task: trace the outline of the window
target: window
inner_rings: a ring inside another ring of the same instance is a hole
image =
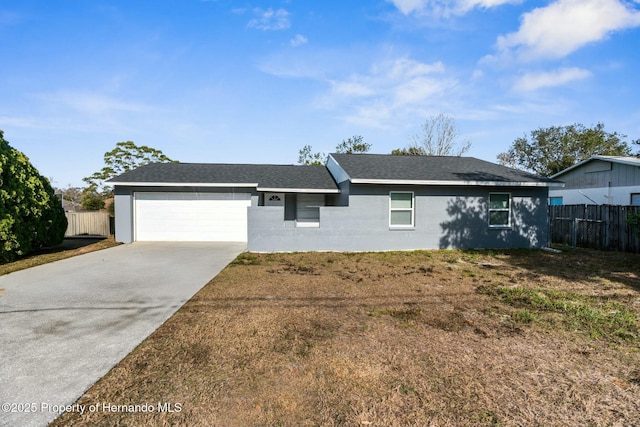
[[[491,193],[489,197],[489,227],[510,227],[510,194],[506,193]]]
[[[640,206],[640,193],[631,193],[630,197],[630,201],[631,205],[636,206]]]
[[[390,227],[414,227],[414,199],[413,201],[414,194],[411,192],[390,192],[390,208],[389,223]]]
[[[549,200],[549,205],[554,206],[559,205],[563,205],[563,198],[562,196],[558,196],[556,197],[550,197]]]
[[[320,227],[320,206],[325,206],[324,195],[320,194],[297,194],[296,209],[296,227]]]

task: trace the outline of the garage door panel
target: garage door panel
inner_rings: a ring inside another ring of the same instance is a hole
[[[251,205],[250,193],[136,193],[135,213],[136,221],[136,241],[247,241],[247,207]]]

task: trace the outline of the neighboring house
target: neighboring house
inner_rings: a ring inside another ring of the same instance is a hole
[[[113,179],[115,195],[116,240],[122,242],[158,240],[246,241],[250,251],[368,251],[443,248],[485,248],[540,247],[548,245],[547,204],[549,188],[563,185],[559,182],[470,157],[400,156],[367,154],[331,154],[325,166],[160,163],[144,166]]]
[[[632,205],[640,206],[640,158],[617,156],[593,156],[552,176],[551,178],[565,182],[565,187],[561,189],[552,189],[549,193],[551,205],[589,204]]]

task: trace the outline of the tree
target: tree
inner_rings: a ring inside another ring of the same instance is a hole
[[[41,175],[32,165],[26,155],[10,146],[0,130],[0,262],[8,262],[25,255],[34,249],[57,244],[63,240],[67,226],[67,222],[61,202],[56,196],[52,187],[47,179]]]
[[[624,140],[625,135],[606,132],[603,123],[599,123],[595,126],[588,128],[581,124],[578,123],[563,127],[557,126],[537,129],[531,132],[530,139],[526,136],[516,139],[508,151],[498,155],[498,161],[504,165],[522,168],[544,176],[551,176],[594,155],[614,155],[627,156],[631,154],[631,150]]]
[[[359,135],[355,135],[345,140],[336,146],[335,152],[338,153],[350,154],[365,153],[369,151],[372,145],[364,142],[364,138]],[[306,145],[301,149],[299,151],[299,155],[298,164],[305,165],[323,165],[325,162],[327,157],[326,153],[314,152],[311,145]]]
[[[62,188],[54,186],[53,188],[56,195],[60,198],[64,200],[63,207],[66,210],[74,210],[76,206],[80,206],[82,200],[83,194],[83,188],[77,187],[72,187],[70,183],[66,188]],[[52,177],[48,181],[53,182]]]
[[[634,155],[636,157],[640,158],[640,139],[636,139],[631,142],[631,144],[637,146],[638,150]]]
[[[354,136],[342,141],[336,148],[336,153],[353,154],[362,153],[366,153],[371,149],[371,144],[364,142],[363,136],[359,135],[354,135]]]
[[[391,154],[398,155],[419,155],[442,156],[461,156],[471,148],[471,142],[467,139],[461,138],[454,118],[441,113],[435,116],[429,116],[422,125],[422,134],[413,136],[411,144],[404,148],[393,150]]]
[[[96,187],[93,183],[83,190],[81,201],[80,203],[83,209],[88,210],[100,210],[104,208],[105,204],[104,198],[96,191]]]
[[[120,175],[137,167],[151,163],[165,163],[176,162],[163,154],[161,150],[145,146],[137,146],[133,141],[117,142],[115,149],[104,154],[104,158],[105,166],[99,171],[83,179],[93,191],[106,195],[110,193],[111,189],[104,184],[105,181]]]
[[[420,155],[424,156],[427,155],[426,151],[421,147],[420,147],[411,146],[400,149],[396,149],[392,150],[391,154],[394,155]]]
[[[305,165],[312,165],[314,166],[319,165],[323,165],[326,158],[326,154],[317,152],[315,153],[312,152],[312,145],[306,145],[301,149],[299,151],[299,155],[298,164]]]

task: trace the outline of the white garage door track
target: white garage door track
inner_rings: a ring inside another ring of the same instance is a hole
[[[232,260],[246,248],[246,243],[158,242],[124,245],[21,271],[0,277],[0,426],[44,426],[59,415],[62,406],[71,404],[93,384],[157,328]]]

